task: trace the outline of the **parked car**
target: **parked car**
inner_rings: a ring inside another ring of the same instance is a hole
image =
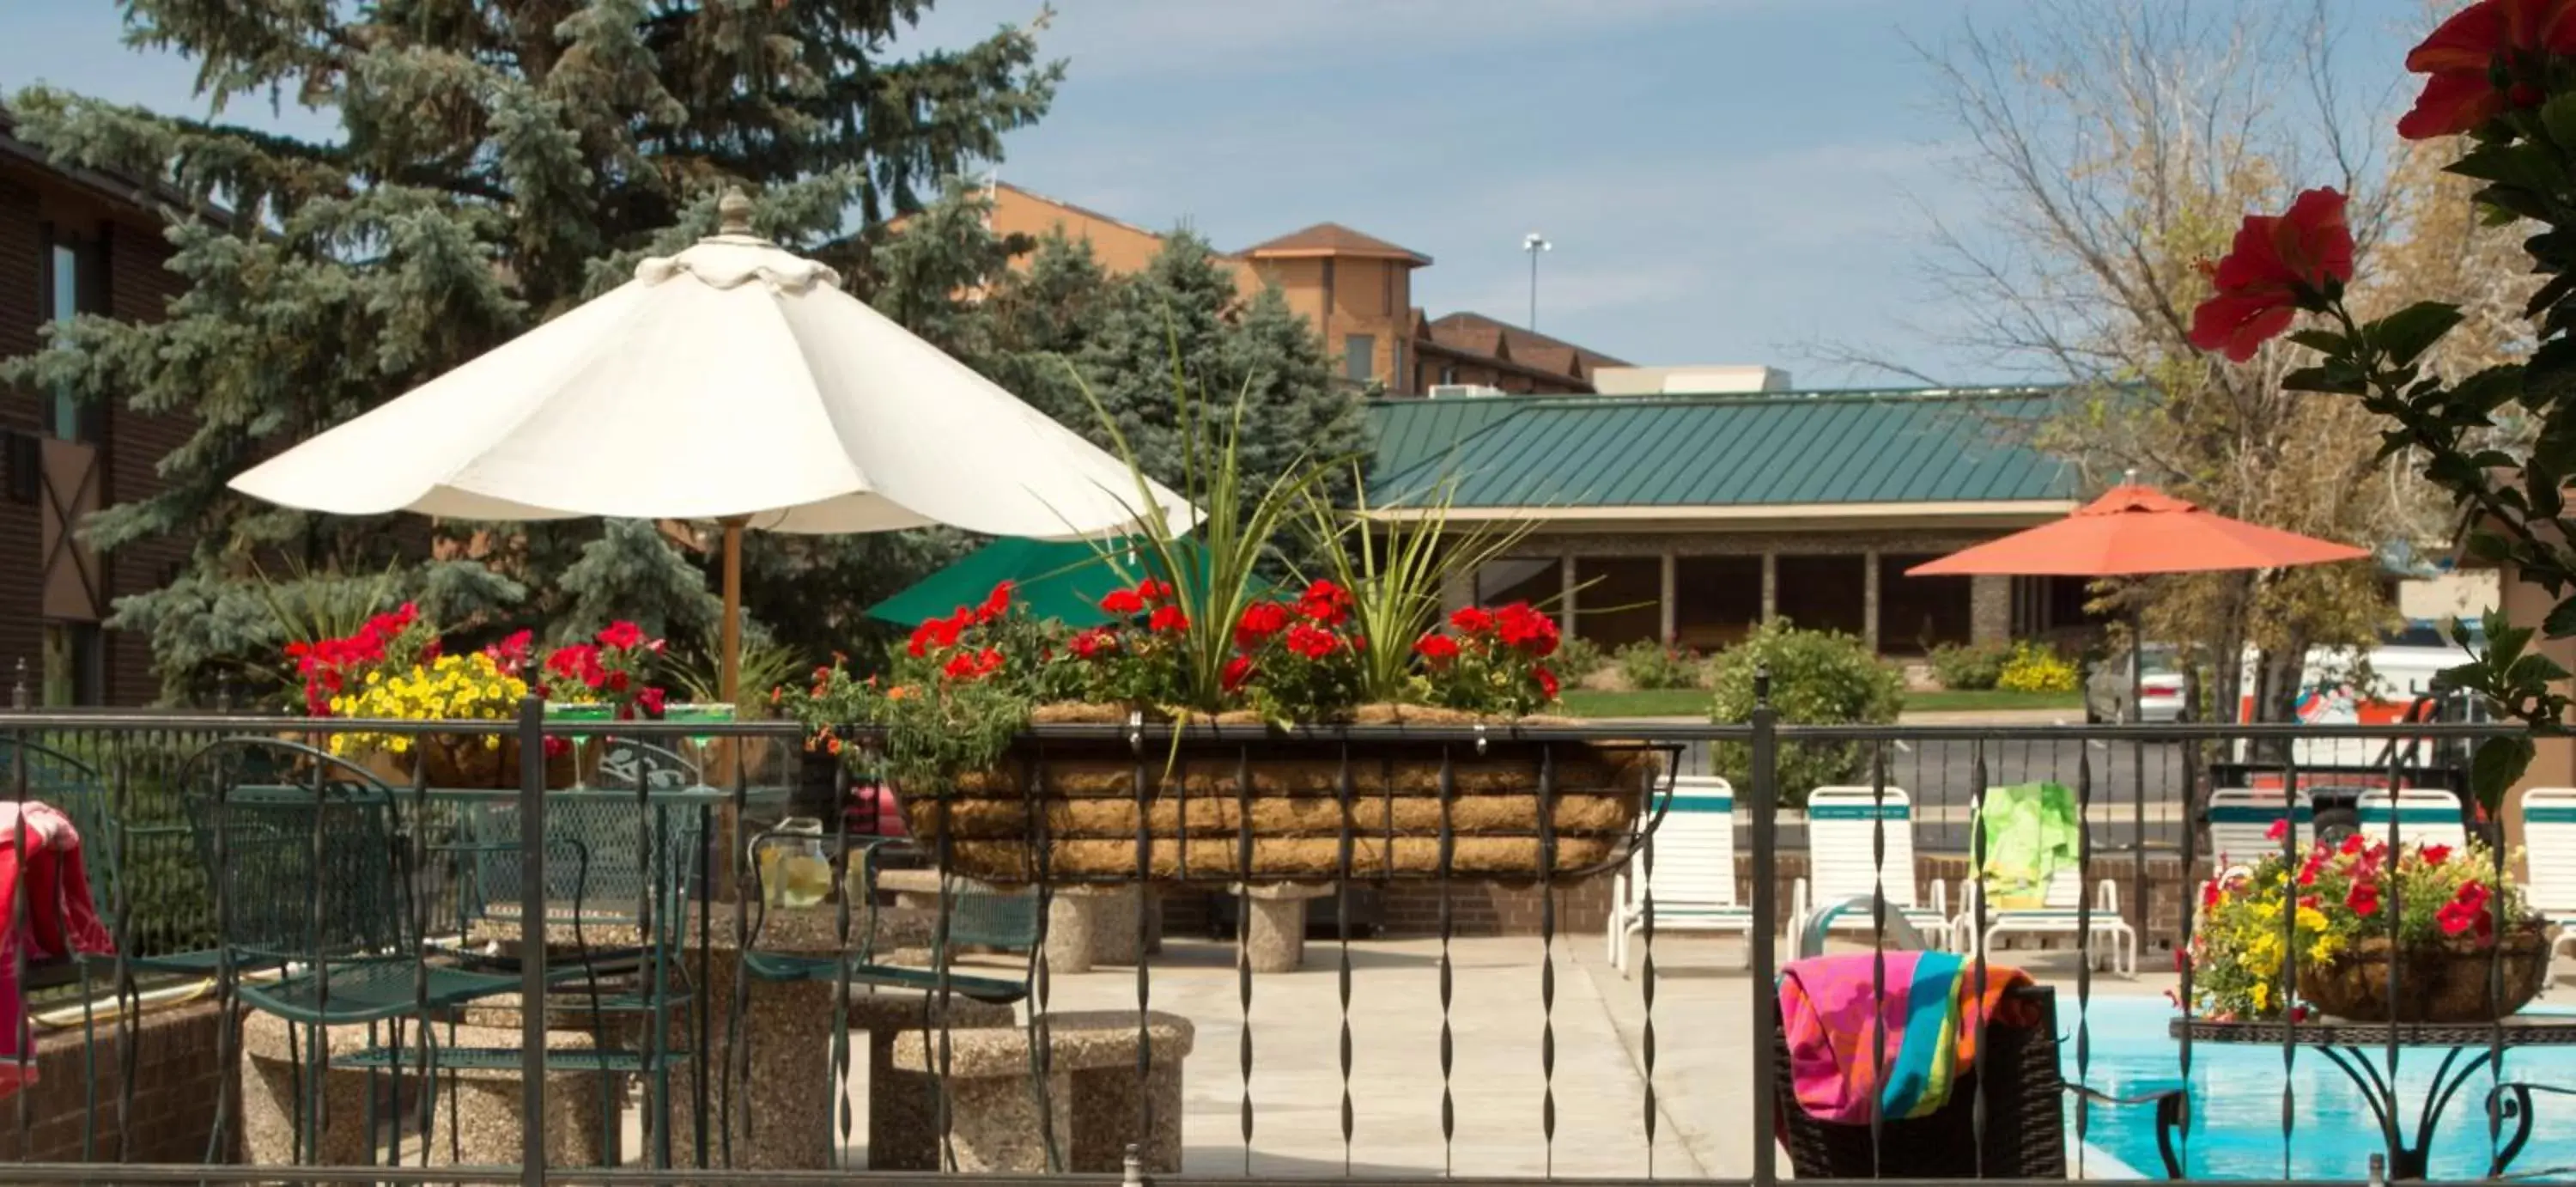
[[[2148,643],[2143,648],[2142,681],[2133,683],[2131,658],[2137,653],[2125,650],[2094,665],[2087,678],[2084,692],[2087,723],[2171,723],[2182,719],[2185,705],[2186,680],[2177,660],[2177,648],[2170,644]],[[2130,709],[2133,692],[2140,694],[2137,712]]]

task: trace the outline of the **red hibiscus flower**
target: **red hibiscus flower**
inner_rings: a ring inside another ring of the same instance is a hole
[[[2202,265],[2217,291],[2195,309],[2189,337],[2194,346],[2205,351],[2223,351],[2231,361],[2246,362],[2263,343],[2288,329],[2298,309],[2319,301],[2328,288],[2351,280],[2355,245],[2345,219],[2346,197],[2334,189],[2304,190],[2282,216],[2254,215],[2245,218],[2229,254],[2214,265]]]
[[[1310,584],[1299,600],[1297,609],[1300,616],[1327,626],[1337,625],[1346,619],[1350,611],[1351,599],[1347,591],[1329,581],[1319,580]]]
[[[1482,608],[1470,606],[1462,608],[1452,614],[1449,620],[1452,628],[1462,634],[1475,635],[1491,630],[1494,625],[1494,617],[1490,612]]]
[[[1560,688],[1558,679],[1547,667],[1540,666],[1532,668],[1532,674],[1546,699],[1553,700],[1558,697]]]
[[[977,622],[990,622],[1007,614],[1013,598],[1014,584],[1008,580],[997,582],[977,612]]]
[[[1238,622],[1235,632],[1236,645],[1246,650],[1254,649],[1278,632],[1287,628],[1291,619],[1289,607],[1274,601],[1260,601],[1246,607]]]
[[[1459,647],[1455,640],[1445,635],[1435,633],[1427,634],[1417,641],[1414,650],[1435,667],[1444,666],[1455,659],[1459,653]]]
[[[2576,53],[2576,3],[2569,0],[2480,0],[2447,19],[2406,56],[2405,69],[2430,76],[2415,105],[2396,125],[2401,138],[2422,139],[2461,134],[2481,126],[2510,107],[2536,107],[2545,95],[2531,80],[2544,74],[2540,57]],[[2502,90],[2497,87],[2497,68],[2501,67],[2507,82]]]
[[[598,642],[605,647],[622,650],[637,647],[643,644],[646,636],[638,625],[629,621],[614,621],[597,635]]]
[[[1175,605],[1159,605],[1153,611],[1148,622],[1148,630],[1157,633],[1176,633],[1187,630],[1189,623],[1187,616]]]
[[[1104,613],[1120,617],[1128,617],[1144,612],[1145,600],[1136,590],[1118,590],[1110,593],[1102,598],[1099,604]]]
[[[1221,672],[1221,687],[1224,692],[1237,692],[1257,675],[1257,667],[1250,656],[1238,655],[1230,660]]]

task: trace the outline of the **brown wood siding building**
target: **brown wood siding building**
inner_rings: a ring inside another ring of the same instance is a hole
[[[186,540],[158,541],[99,557],[77,537],[80,520],[95,509],[151,493],[157,464],[188,432],[184,420],[135,414],[120,401],[88,408],[58,404],[54,392],[20,388],[0,389],[0,682],[15,686],[22,661],[30,698],[37,703],[141,704],[156,696],[148,640],[102,629],[115,598],[163,584],[186,555]],[[42,327],[63,307],[135,320],[158,318],[181,285],[164,267],[169,251],[159,211],[131,183],[47,164],[39,152],[11,137],[5,115],[0,115],[0,357],[18,357],[42,348]]]

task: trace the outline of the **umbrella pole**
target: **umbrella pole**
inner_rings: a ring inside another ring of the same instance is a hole
[[[722,616],[720,626],[720,692],[725,703],[730,706],[735,720],[742,720],[746,714],[740,698],[741,634],[741,558],[742,536],[748,517],[736,516],[720,520],[723,533],[722,586]],[[736,782],[741,739],[727,739],[720,743],[718,767],[724,786]]]
[[[2147,835],[2146,776],[2148,744],[2143,735],[2135,740],[2133,753],[2134,815],[2134,847],[2132,901],[2138,914],[2137,926],[2143,935],[2148,921]],[[2143,725],[2143,650],[2144,646],[2143,609],[2133,596],[2130,603],[2131,649],[2131,698],[2127,724]],[[2185,869],[2181,874],[2187,884],[2191,872]],[[2186,786],[2184,801],[2188,806],[2189,794]]]

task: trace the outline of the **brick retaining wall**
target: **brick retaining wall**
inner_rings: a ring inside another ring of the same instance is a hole
[[[39,1081],[18,1096],[0,1102],[0,1162],[78,1162],[197,1163],[206,1160],[218,1099],[232,1099],[217,1059],[219,1012],[213,1002],[201,1002],[143,1015],[128,1032],[105,1018],[96,1023],[96,1059],[85,1059],[82,1028],[39,1032],[36,1063]],[[118,1101],[129,1042],[137,1087],[123,1115],[132,1143],[121,1150]],[[84,1155],[83,1117],[97,1101],[87,1159]],[[232,1150],[226,1149],[219,1160],[230,1161]]]

